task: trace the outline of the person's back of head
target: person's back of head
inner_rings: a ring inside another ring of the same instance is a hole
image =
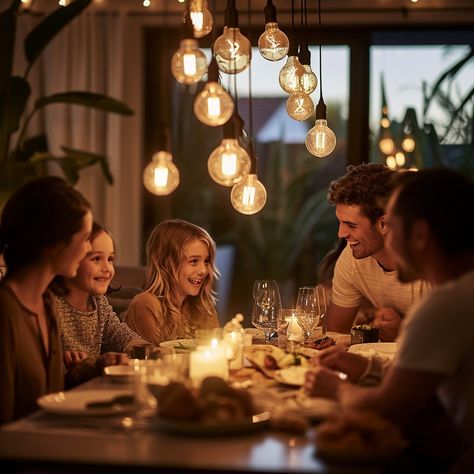
[[[3,255],[7,269],[7,276],[26,266],[36,263],[41,257],[45,249],[58,243],[67,243],[75,233],[81,229],[82,219],[90,208],[90,205],[82,195],[64,180],[58,177],[48,176],[29,181],[11,195],[2,212],[0,223],[0,251]]]
[[[474,201],[474,183],[470,179],[458,172],[447,168],[434,168],[413,173],[407,176],[402,175],[398,181],[398,192],[393,209],[394,214],[401,218],[405,235],[408,235],[414,222],[418,220],[426,221],[442,252],[448,256],[452,256],[474,251],[474,225],[472,217],[472,208]]]
[[[396,172],[381,164],[369,163],[370,164],[352,165],[348,166],[346,174],[336,180],[332,181],[328,193],[328,202],[333,205],[339,204],[360,206],[363,213],[374,223],[384,214],[384,206],[393,189],[393,176]]]

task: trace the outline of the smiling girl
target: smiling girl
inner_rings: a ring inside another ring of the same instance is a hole
[[[215,254],[215,243],[204,229],[183,220],[167,220],[156,226],[149,237],[146,250],[147,256],[147,270],[145,291],[139,294],[132,300],[125,317],[127,324],[139,334],[154,344],[177,338],[194,337],[195,330],[202,328],[215,328],[219,326],[212,289],[214,281],[218,274],[214,264]]]
[[[108,351],[125,352],[132,345],[148,344],[116,316],[105,295],[115,273],[114,264],[114,243],[109,233],[98,224],[94,222],[90,238],[91,248],[80,264],[77,274],[74,278],[64,279],[56,278],[52,287],[55,297],[66,365],[70,365],[88,355],[94,357]]]

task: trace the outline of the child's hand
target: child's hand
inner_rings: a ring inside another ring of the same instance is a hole
[[[89,355],[87,352],[79,351],[64,351],[63,358],[64,363],[66,367],[68,370],[78,364],[80,361],[89,357]]]

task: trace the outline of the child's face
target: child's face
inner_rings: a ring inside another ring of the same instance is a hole
[[[91,243],[91,249],[82,260],[76,277],[69,281],[69,285],[73,290],[74,288],[97,295],[101,295],[105,294],[115,272],[113,264],[114,260],[114,248],[112,239],[108,234],[102,231],[94,239]]]
[[[210,261],[208,248],[201,240],[194,240],[184,246],[184,256],[178,271],[178,276],[181,293],[183,299],[189,296],[194,296],[198,295],[202,287],[203,282],[209,273],[209,269]]]

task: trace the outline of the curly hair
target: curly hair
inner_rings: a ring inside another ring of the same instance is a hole
[[[219,274],[215,265],[216,245],[208,233],[200,227],[186,221],[177,219],[164,221],[156,226],[149,236],[146,247],[147,269],[146,274],[145,291],[161,297],[163,302],[164,317],[168,324],[166,329],[168,338],[173,338],[179,328],[184,325],[188,330],[196,326],[199,320],[206,317],[210,318],[216,315],[216,302],[213,289],[214,281],[218,278]],[[198,296],[188,296],[184,304],[185,308],[180,308],[178,303],[180,287],[178,273],[184,257],[184,246],[194,240],[199,240],[205,244],[209,252],[209,266],[210,270],[203,283]],[[186,312],[189,312],[189,318],[186,317]]]
[[[347,173],[338,179],[331,182],[328,193],[328,202],[333,205],[340,204],[360,206],[363,214],[373,223],[386,212],[384,210],[384,205],[388,199],[394,187],[393,181],[392,177],[396,172],[381,164],[371,163],[354,166],[350,164],[347,168]]]

